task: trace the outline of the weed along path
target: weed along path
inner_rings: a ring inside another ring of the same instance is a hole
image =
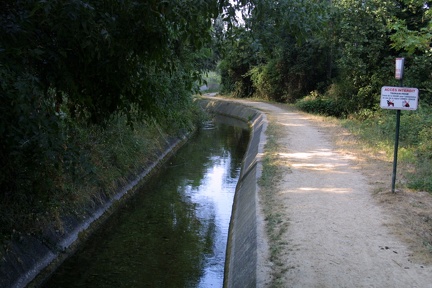
[[[265,222],[270,249],[268,259],[259,263],[269,271],[267,277],[261,275],[261,279],[266,279],[262,285],[266,287],[432,287],[432,276],[431,255],[425,246],[414,251],[410,245],[415,244],[415,240],[409,241],[402,236],[411,233],[410,227],[401,228],[394,222],[398,215],[385,207],[374,194],[377,190],[377,185],[382,185],[376,177],[388,177],[387,173],[379,170],[391,167],[387,162],[373,171],[366,169],[361,156],[350,150],[345,150],[335,140],[342,135],[339,130],[331,127],[318,118],[307,115],[286,106],[258,102],[238,100],[246,105],[254,107],[266,113],[269,120],[268,137],[265,152],[270,164],[264,165],[263,175],[270,174],[271,179],[270,184],[263,184],[259,196],[261,208],[266,218]],[[424,202],[432,203],[430,195],[422,195]],[[387,197],[401,197],[386,193]]]

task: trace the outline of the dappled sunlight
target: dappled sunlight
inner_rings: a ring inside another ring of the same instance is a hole
[[[351,181],[346,182],[342,176],[352,173],[353,163],[350,161],[356,158],[352,155],[346,155],[339,153],[327,148],[321,148],[305,152],[301,151],[297,152],[277,153],[281,163],[286,163],[285,165],[289,166],[291,173],[287,177],[291,177],[289,181],[286,177],[286,182],[301,183],[300,187],[293,187],[281,193],[286,194],[292,193],[297,194],[305,193],[312,194],[343,194],[352,193],[353,190]],[[336,178],[339,174],[341,178]],[[340,179],[335,181],[335,178]]]
[[[277,124],[286,127],[305,127],[308,125],[304,121],[299,123],[298,121],[288,121],[280,122],[282,121],[277,121]],[[291,120],[308,120],[307,118],[301,117],[297,117],[294,119]],[[289,117],[288,113],[286,113],[288,116]],[[295,123],[296,122],[298,123]]]
[[[287,123],[284,123],[278,122],[279,125],[287,127],[305,127],[305,125],[303,124]]]
[[[280,155],[287,158],[298,159],[309,159],[319,157],[329,157],[335,154],[332,152],[328,152],[324,150],[322,151],[303,152],[293,153],[280,153]]]
[[[358,159],[355,156],[346,154],[346,155],[333,152],[329,149],[322,149],[309,152],[285,153],[278,153],[278,157],[290,167],[293,171],[298,170],[307,170],[319,172],[328,172],[341,174],[345,174],[351,165],[350,161]]]
[[[345,187],[339,188],[341,187],[301,187],[294,189],[289,191],[289,192],[294,193],[326,193],[341,194],[350,193],[354,190],[351,188]]]
[[[293,187],[291,188],[281,192],[281,194],[348,194],[353,193],[353,188],[347,187]]]
[[[291,120],[309,120],[309,118],[304,116],[300,116],[297,114],[289,112],[285,113],[278,113],[279,116],[284,116],[291,117],[290,121]]]
[[[329,149],[321,149],[316,151],[306,152],[283,153],[278,153],[279,156],[285,158],[290,159],[294,159],[292,160],[297,161],[315,159],[314,163],[316,159],[322,159],[321,162],[329,161],[344,160],[358,160],[358,158],[352,154],[339,154],[334,152]],[[318,165],[327,165],[322,163]]]
[[[341,168],[346,167],[348,166],[345,164],[336,164],[338,165],[330,164],[313,164],[305,163],[301,163],[299,164],[291,164],[290,166],[293,168],[301,169],[305,169],[319,171],[324,171],[326,172],[337,169],[340,171],[332,171],[332,173],[347,173],[346,171],[342,171]]]

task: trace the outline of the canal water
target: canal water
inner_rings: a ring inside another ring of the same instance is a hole
[[[226,123],[226,119],[209,123],[202,129],[169,160],[162,170],[114,215],[106,223],[76,254],[67,260],[42,287],[206,287],[222,287],[227,238],[233,200],[236,185],[239,177],[241,164],[249,139],[249,131],[238,123]]]

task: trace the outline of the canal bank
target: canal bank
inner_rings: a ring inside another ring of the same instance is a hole
[[[268,249],[267,238],[264,228],[264,220],[259,203],[259,187],[257,181],[261,177],[262,167],[262,159],[266,138],[265,133],[267,126],[267,119],[264,113],[244,105],[227,100],[211,98],[206,98],[201,101],[201,105],[208,111],[227,116],[239,119],[249,124],[251,130],[250,141],[244,159],[240,176],[235,193],[228,240],[227,254],[225,268],[224,287],[261,287],[267,280],[269,273],[266,265],[267,253]]]
[[[261,169],[261,165],[259,157],[262,152],[266,120],[264,115],[255,110],[242,105],[222,100],[208,99],[202,99],[200,104],[207,110],[219,114],[236,118],[249,124],[251,128],[251,138],[242,168],[239,182],[237,186],[229,234],[229,241],[226,264],[225,287],[235,287],[239,285],[256,286],[260,281],[259,256],[258,247],[265,244],[257,239],[265,239],[257,224],[262,218],[259,212],[257,194],[258,190],[257,182]],[[148,167],[139,177],[118,193],[116,197],[94,211],[84,222],[77,219],[67,219],[67,231],[60,236],[56,231],[47,231],[43,238],[37,238],[30,235],[23,237],[21,242],[14,245],[5,258],[0,268],[1,287],[15,287],[36,286],[44,277],[44,273],[49,273],[64,261],[91,233],[107,217],[115,211],[118,201],[132,195],[139,185],[148,176],[186,141],[185,137],[172,142],[160,156],[157,162]]]
[[[0,288],[36,287],[66,259],[75,252],[78,247],[111,215],[120,207],[122,202],[128,199],[157,171],[160,166],[188,140],[188,137],[185,135],[177,138],[173,138],[166,142],[166,146],[161,149],[156,161],[143,168],[142,172],[125,186],[113,197],[100,204],[95,205],[93,209],[87,211],[86,215],[80,218],[71,216],[66,217],[62,217],[63,225],[63,232],[53,227],[47,227],[43,234],[37,236],[30,233],[22,235],[20,239],[9,246],[7,252],[0,261]]]

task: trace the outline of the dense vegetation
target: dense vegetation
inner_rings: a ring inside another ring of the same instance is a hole
[[[219,67],[224,91],[238,97],[254,96],[273,101],[297,103],[305,110],[360,120],[370,129],[376,129],[385,137],[391,137],[391,114],[380,110],[377,106],[381,85],[399,85],[393,78],[395,57],[406,57],[404,85],[420,88],[421,103],[419,111],[403,115],[403,121],[416,128],[403,128],[402,140],[411,150],[416,163],[424,163],[414,171],[418,177],[413,183],[416,188],[432,190],[431,172],[432,150],[432,121],[431,110],[432,98],[431,1],[414,0],[366,1],[342,0],[325,1],[313,0],[243,0],[239,1],[217,0],[123,0],[49,0],[0,1],[0,187],[0,240],[9,239],[12,231],[16,234],[37,232],[49,223],[57,222],[61,229],[61,216],[68,212],[77,214],[114,193],[127,178],[136,174],[143,165],[179,131],[191,128],[198,115],[191,96],[200,85],[201,72],[214,69],[218,58],[223,57]],[[244,14],[244,21],[236,22],[234,18],[236,11]]]
[[[238,97],[256,97],[284,103],[295,103],[305,111],[349,119],[361,127],[371,144],[384,143],[389,147],[394,139],[394,113],[379,108],[381,86],[403,86],[420,88],[420,108],[416,111],[403,113],[401,132],[402,150],[409,151],[407,158],[413,168],[409,170],[410,187],[432,191],[432,117],[431,113],[432,97],[432,2],[421,0],[392,0],[388,1],[372,0],[365,1],[345,0],[320,1],[306,0],[263,1],[252,2],[243,9],[244,23],[235,27],[225,43],[227,51],[219,66],[222,78],[223,92]],[[396,57],[405,57],[405,74],[403,84],[394,79],[395,61]]]
[[[0,240],[9,238],[12,230],[16,234],[37,232],[51,222],[61,222],[59,216],[69,213],[79,214],[82,207],[94,204],[113,194],[126,178],[139,172],[143,164],[153,159],[156,151],[180,131],[190,129],[197,117],[191,96],[198,87],[202,72],[215,66],[211,48],[216,37],[211,24],[224,13],[226,22],[234,12],[229,1],[143,0],[138,1],[90,0],[55,0],[49,1],[17,0],[13,1],[0,1],[0,140]]]

